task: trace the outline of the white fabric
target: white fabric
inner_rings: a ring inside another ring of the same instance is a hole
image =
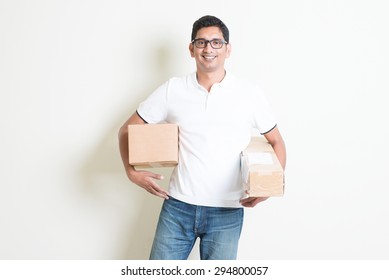
[[[197,82],[196,72],[181,78],[172,78],[157,89],[139,106],[137,112],[147,123],[158,123],[165,122],[179,124],[179,164],[174,170],[171,177],[168,191],[172,197],[190,204],[219,207],[241,207],[239,200],[244,196],[240,171],[240,153],[248,145],[253,128],[257,128],[262,134],[270,131],[276,124],[272,111],[261,89],[255,85],[246,81],[240,80],[230,74],[226,75],[222,82],[214,85],[209,93]]]

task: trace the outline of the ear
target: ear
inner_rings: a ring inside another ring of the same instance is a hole
[[[194,56],[194,46],[191,42],[189,45],[189,49],[191,57],[193,58]]]
[[[232,47],[230,43],[229,42],[226,46],[226,52],[227,52],[226,56],[227,58],[230,57],[231,51],[232,51]]]

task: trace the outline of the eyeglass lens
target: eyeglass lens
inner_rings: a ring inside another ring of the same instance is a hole
[[[218,49],[222,47],[224,43],[221,39],[206,40],[204,39],[196,39],[195,41],[194,39],[195,46],[199,48],[204,48],[206,47],[209,42],[211,46],[211,47],[215,49]]]

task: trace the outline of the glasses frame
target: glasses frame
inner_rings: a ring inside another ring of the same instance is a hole
[[[191,43],[195,46],[200,49],[206,48],[208,44],[209,43],[212,48],[215,49],[220,49],[226,44],[228,44],[228,42],[222,39],[215,39],[207,40],[202,38],[198,38],[191,41]],[[212,44],[213,41],[221,41],[221,43],[222,43],[220,48],[215,48]],[[204,47],[198,47],[196,44],[197,41],[201,41],[200,40],[205,42],[205,43]]]

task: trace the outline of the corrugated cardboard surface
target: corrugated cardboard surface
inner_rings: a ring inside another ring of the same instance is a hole
[[[175,124],[141,124],[137,125],[128,125],[129,149],[129,163],[134,166],[139,167],[168,167],[177,165],[178,161],[178,126]]]
[[[251,197],[259,197],[282,196],[284,193],[284,186],[283,169],[272,147],[264,137],[252,137],[248,147],[242,152],[241,161],[242,175],[245,192]]]

